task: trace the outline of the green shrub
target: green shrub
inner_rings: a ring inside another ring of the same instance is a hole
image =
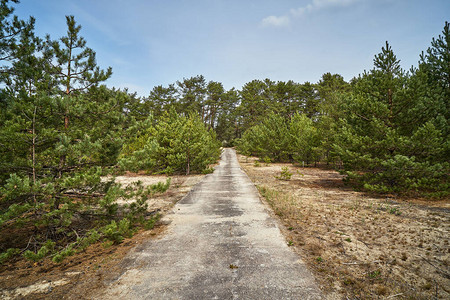
[[[131,237],[133,232],[130,221],[127,219],[123,219],[118,223],[117,224],[115,220],[111,221],[111,223],[103,227],[101,230],[105,238],[117,244],[121,243],[125,237]]]
[[[17,255],[20,253],[20,249],[14,248],[8,248],[6,252],[0,253],[0,264],[3,264],[4,262]]]
[[[199,116],[192,114],[187,117],[179,114],[173,108],[169,112],[165,112],[159,119],[155,127],[149,122],[146,123],[148,127],[145,131],[147,140],[143,144],[141,140],[137,141],[133,138],[129,141],[134,145],[124,147],[119,162],[120,169],[136,171],[139,170],[145,170],[156,173],[164,173],[170,175],[176,173],[183,173],[188,174],[192,172],[200,173],[210,171],[209,166],[217,161],[220,156],[220,143],[216,138],[216,133],[212,130],[208,130],[202,121]]]
[[[55,242],[51,240],[47,240],[43,246],[35,253],[29,250],[25,251],[23,254],[24,257],[30,260],[34,261],[38,261],[40,260],[49,254],[53,252],[54,249],[56,244]]]
[[[152,194],[155,193],[162,193],[166,192],[169,188],[171,183],[171,178],[168,178],[165,183],[161,182],[159,182],[148,187],[148,188]]]
[[[279,176],[276,176],[274,177],[280,180],[290,180],[293,174],[293,173],[290,172],[288,167],[282,167],[281,170],[281,172]]]
[[[56,263],[60,263],[65,258],[72,255],[76,252],[74,248],[73,250],[73,244],[69,244],[66,248],[60,251],[53,256],[52,261]]]
[[[148,230],[152,229],[159,220],[160,220],[161,216],[159,213],[149,219],[145,221],[144,226],[145,229]]]

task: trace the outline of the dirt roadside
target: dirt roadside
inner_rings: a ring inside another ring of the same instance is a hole
[[[152,230],[139,232],[131,238],[125,240],[120,244],[106,247],[101,243],[94,244],[84,251],[68,258],[59,264],[54,263],[48,259],[35,263],[22,259],[10,262],[0,267],[0,299],[85,299],[97,289],[104,287],[105,283],[115,279],[123,269],[123,258],[130,250],[148,240],[156,237],[165,231],[166,225],[160,221]],[[203,179],[204,175],[192,175],[188,176],[171,176],[171,186],[165,193],[148,200],[150,211],[158,210],[163,215],[169,212],[173,205],[181,199],[190,191],[192,187]],[[124,176],[118,176],[115,180],[125,185],[140,180],[144,186],[166,181],[167,176],[153,176],[139,175],[130,173]]]
[[[307,263],[321,285],[328,299],[450,299],[450,204],[449,200],[429,202],[417,199],[409,199],[381,198],[354,191],[344,185],[340,174],[332,170],[311,167],[303,168],[285,164],[256,162],[256,158],[238,155],[240,163],[285,227],[284,231],[288,244],[293,246]],[[292,176],[289,180],[279,180],[282,167],[287,167]]]

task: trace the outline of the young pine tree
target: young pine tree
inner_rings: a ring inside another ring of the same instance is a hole
[[[367,189],[382,192],[397,192],[404,193],[409,191],[439,193],[447,193],[449,188],[445,184],[445,175],[448,170],[448,163],[442,161],[443,153],[448,143],[444,139],[443,131],[435,125],[437,119],[442,119],[435,109],[428,110],[422,108],[433,104],[435,98],[427,96],[434,89],[421,83],[427,76],[414,71],[412,75],[403,73],[399,65],[399,61],[387,42],[381,53],[375,56],[374,62],[375,68],[369,72],[365,73],[354,81],[353,94],[344,101],[346,117],[342,118],[340,131],[334,147],[343,162],[350,179],[354,179]]]

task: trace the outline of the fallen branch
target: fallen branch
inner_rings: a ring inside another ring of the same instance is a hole
[[[399,293],[399,294],[392,295],[386,298],[387,299],[393,298],[399,296],[403,295],[403,293]]]
[[[375,263],[380,263],[383,261],[379,260],[375,260],[377,261],[367,262],[357,262],[345,263],[341,263],[344,265],[361,265]]]
[[[426,258],[419,255],[417,256],[421,258],[424,260],[429,264],[435,268],[435,269],[441,273],[447,278],[449,279],[450,277],[450,273],[448,273],[440,268],[436,266],[427,259]]]
[[[361,240],[356,239],[358,240],[355,241],[363,243],[367,248],[370,248],[368,244],[365,242]]]
[[[31,241],[34,237],[35,236],[31,236],[27,244],[26,248],[21,251],[21,253],[25,252],[28,248],[30,245]]]

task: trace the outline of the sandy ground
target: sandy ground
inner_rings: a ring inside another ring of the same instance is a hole
[[[120,244],[106,247],[101,243],[94,244],[84,251],[68,258],[58,265],[47,259],[36,263],[21,259],[0,266],[0,299],[86,299],[94,291],[103,287],[121,273],[123,265],[123,258],[130,250],[143,243],[160,235],[166,230],[167,225],[161,222],[151,230],[139,232],[134,236]],[[204,175],[191,175],[189,176],[172,176],[170,188],[164,194],[148,199],[149,211],[159,210],[163,215],[167,212],[192,189],[192,187],[203,179]],[[115,179],[125,185],[140,180],[145,186],[168,180],[166,176],[151,176],[139,175],[130,173]]]
[[[354,191],[344,185],[341,174],[329,169],[296,167],[291,164],[275,164],[255,163],[256,158],[239,156],[241,165],[259,189],[285,226],[284,232],[289,244],[295,247],[313,271],[328,299],[450,299],[450,204],[449,200],[429,202],[416,199],[398,199],[390,197],[377,197]],[[278,180],[282,167],[288,167],[293,176],[288,180]]]

